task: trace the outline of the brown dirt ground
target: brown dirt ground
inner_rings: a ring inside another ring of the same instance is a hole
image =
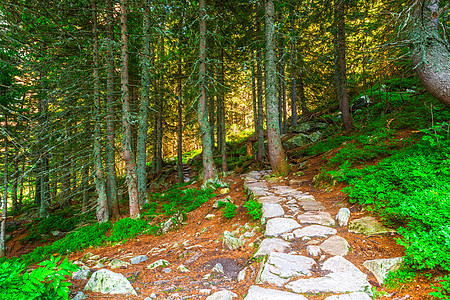
[[[243,206],[245,199],[243,188],[243,181],[239,175],[224,178],[230,185],[231,193],[214,198],[196,210],[188,214],[187,224],[163,236],[142,235],[121,244],[89,249],[69,255],[69,260],[79,260],[88,252],[111,259],[136,256],[147,253],[149,260],[126,268],[113,270],[130,278],[139,296],[107,295],[85,291],[89,299],[143,299],[150,296],[153,292],[161,299],[204,299],[207,297],[201,294],[201,289],[210,289],[214,292],[221,289],[233,290],[243,300],[250,285],[254,283],[260,263],[251,257],[256,250],[248,244],[263,235],[260,231],[248,241],[245,246],[235,251],[226,250],[221,243],[221,236],[225,230],[232,230],[247,223],[256,226],[260,224],[250,219]],[[342,229],[338,229],[338,233],[348,241],[352,251],[345,257],[366,274],[379,295],[376,299],[404,300],[409,299],[429,299],[428,293],[432,291],[429,280],[423,275],[419,275],[411,282],[394,288],[380,287],[373,275],[362,266],[363,261],[370,259],[404,256],[403,248],[395,243],[399,235],[363,236],[349,233]],[[327,208],[328,212],[334,216],[341,207],[349,207],[352,212],[351,219],[359,218],[370,214],[357,205],[349,203],[345,194],[340,191],[343,186],[339,185],[328,191],[314,187],[313,178],[321,169],[324,163],[320,156],[309,160],[307,164],[309,166],[301,177],[292,174],[283,181],[287,185],[292,178],[306,180],[299,189],[310,193]],[[11,256],[22,255],[43,244],[23,245],[17,241],[27,234],[23,227],[14,233],[7,245]],[[230,195],[239,207],[236,216],[230,220],[222,216],[222,212],[211,207],[217,199]],[[149,270],[145,266],[159,259],[164,259],[170,262],[170,273],[164,273],[161,269]],[[202,279],[218,261],[223,264],[226,276],[214,274],[207,280]],[[70,280],[72,284],[71,289],[71,296],[84,288],[87,280]],[[238,284],[235,279],[238,272],[247,265],[248,268],[246,278]],[[192,272],[182,273],[175,268],[182,263]],[[307,299],[322,300],[328,295],[309,295]],[[205,215],[213,213],[217,216],[211,220],[206,220]],[[440,275],[432,272],[433,277]]]

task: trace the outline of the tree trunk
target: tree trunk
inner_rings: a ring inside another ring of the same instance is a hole
[[[19,161],[20,155],[18,150],[16,148],[15,152],[14,163],[14,167],[13,180],[11,197],[12,199],[12,210],[16,212],[19,210],[18,199],[18,195],[19,175],[19,171],[18,173],[19,167]]]
[[[263,83],[262,62],[262,58],[261,49],[257,49],[256,55],[257,67],[257,107],[258,105],[257,112],[258,116],[256,130],[257,140],[258,146],[257,144],[257,148],[256,161],[262,162],[264,158],[265,153],[264,138],[264,111],[263,106],[264,108],[263,97]],[[259,18],[259,8],[258,10],[256,21],[256,33],[258,38],[262,37],[261,36],[261,28]]]
[[[450,107],[450,47],[440,35],[439,30],[439,0],[427,0],[422,8],[416,9],[414,23],[411,27],[412,29],[410,33],[412,61],[414,67],[423,85],[428,92],[447,107]]]
[[[1,199],[1,194],[0,197],[0,201],[2,205],[2,215],[0,225],[0,257],[5,257],[6,255],[6,231],[7,209],[7,198],[8,192],[7,194],[8,182],[8,147],[7,140],[5,137],[4,160],[4,172],[3,199]],[[5,122],[7,124],[6,119]],[[4,126],[7,127],[7,125]]]
[[[129,196],[130,218],[135,219],[140,217],[139,201],[137,187],[136,163],[131,146],[131,127],[130,120],[131,116],[130,112],[129,85],[129,69],[128,40],[127,17],[127,0],[121,0],[121,60],[121,81],[122,103],[122,118],[123,130],[122,147],[123,157],[126,167],[126,180]]]
[[[45,131],[49,129],[45,127],[49,126],[48,125],[48,101],[47,96],[41,92],[39,102],[39,129],[41,130],[39,142],[41,149],[39,150],[40,158],[40,186],[39,190],[40,194],[40,201],[39,218],[47,218],[49,214],[49,203],[50,199],[49,190],[49,155],[47,147],[47,143],[46,138],[42,136]],[[42,86],[42,90],[46,92],[45,75],[41,74]]]
[[[287,175],[289,172],[289,165],[286,159],[285,153],[281,143],[280,135],[280,131],[278,119],[279,113],[277,103],[276,93],[277,87],[276,88],[277,77],[276,70],[275,37],[274,14],[274,5],[272,0],[267,0],[265,9],[266,27],[266,85],[267,127],[269,154],[269,158],[273,173],[276,175]]]
[[[207,93],[206,89],[207,85],[206,67],[207,51],[207,46],[206,42],[207,38],[206,17],[207,19],[206,10],[206,0],[200,0],[199,5],[200,29],[199,52],[199,84],[200,96],[198,106],[198,120],[202,141],[202,154],[204,173],[203,181],[212,180],[217,179],[217,174],[213,159],[213,153],[211,137],[211,128],[208,119],[207,97]]]
[[[178,140],[177,141],[177,163],[178,179],[178,183],[183,183],[184,181],[182,156],[183,152],[183,114],[182,81],[182,58],[180,53],[178,68],[178,88],[177,86],[178,93],[177,110],[178,114],[177,135]]]
[[[255,136],[256,136],[257,130],[258,116],[257,109],[257,105],[256,86],[256,71],[255,64],[253,60],[254,58],[256,61],[256,55],[252,54],[254,53],[252,51],[251,66],[251,71],[252,81],[251,85],[252,93],[253,115],[253,121]]]
[[[220,134],[220,140],[218,140],[218,145],[220,145],[221,156],[222,160],[222,172],[224,173],[228,172],[227,156],[226,139],[225,113],[225,82],[224,55],[224,51],[221,46],[219,61],[220,59],[219,80],[219,86],[220,84],[218,99],[218,107],[220,111],[219,113],[220,117],[220,124],[217,125],[220,127],[221,136]]]
[[[107,28],[107,104],[106,102],[107,115],[106,120],[107,124],[106,129],[107,133],[106,154],[106,166],[108,194],[108,201],[110,205],[111,215],[112,218],[117,220],[120,215],[118,197],[118,187],[117,176],[115,166],[115,109],[114,104],[115,100],[114,91],[114,54],[113,45],[114,37],[113,22],[114,24],[113,15],[113,5],[111,0],[107,0],[107,15],[108,19]]]
[[[156,139],[156,174],[161,174],[163,165],[162,151],[163,139],[163,130],[162,126],[163,120],[163,108],[165,92],[164,89],[165,89],[164,78],[165,74],[163,74],[165,49],[164,36],[162,36],[159,45],[159,50],[158,48],[160,62],[160,66],[159,87],[157,105],[157,116]]]
[[[343,125],[346,132],[350,132],[352,128],[352,124],[350,116],[349,107],[349,102],[347,86],[346,67],[346,59],[345,54],[346,50],[345,31],[345,8],[346,0],[335,0],[335,20],[337,27],[337,32],[335,40],[335,51],[336,59],[335,57],[337,87],[340,106],[342,114]]]
[[[88,211],[89,193],[88,187],[89,167],[87,160],[84,165],[82,167],[82,180],[81,184],[82,188],[82,213],[86,213]]]
[[[147,137],[148,125],[149,105],[150,83],[150,28],[150,16],[147,10],[147,4],[144,8],[143,23],[143,46],[142,69],[142,76],[141,99],[140,107],[139,128],[139,132],[137,148],[137,180],[139,199],[141,207],[147,203],[147,193],[146,189],[147,181],[146,167],[147,157]]]

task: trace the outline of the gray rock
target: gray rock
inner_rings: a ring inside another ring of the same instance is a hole
[[[329,271],[334,273],[343,272],[361,272],[355,265],[341,256],[335,256],[328,259],[323,263],[322,270],[324,270]]]
[[[169,268],[164,268],[163,267],[162,272],[167,274],[171,272],[171,269]]]
[[[283,144],[283,148],[286,148],[284,149],[289,150],[307,145],[311,143],[312,142],[308,135],[303,133],[299,133],[286,141]]]
[[[105,264],[98,262],[92,267],[95,269],[100,269],[104,267],[104,265]]]
[[[99,258],[98,263],[104,264],[109,263],[109,259],[106,257],[104,257],[100,259]]]
[[[301,227],[299,223],[296,221],[292,219],[282,218],[274,218],[267,221],[265,235],[267,237],[276,237],[282,234],[283,233],[289,232],[297,228]]]
[[[73,273],[72,276],[73,279],[79,280],[83,279],[84,280],[89,278],[89,277],[92,273],[89,268],[85,266],[81,266],[80,269]]]
[[[302,209],[308,212],[309,211],[322,211],[326,209],[320,202],[316,201],[306,201],[308,202],[304,202],[300,203]]]
[[[62,237],[66,235],[67,234],[56,230],[55,231],[51,231],[51,234],[55,237]]]
[[[171,264],[166,260],[162,259],[161,259],[159,260],[158,260],[152,263],[147,266],[147,269],[152,269],[165,267]]]
[[[322,138],[323,134],[321,131],[318,131],[314,132],[308,136],[311,141],[312,142],[314,143],[318,141]]]
[[[297,190],[291,188],[291,187],[283,185],[276,185],[278,186],[273,186],[272,189],[273,189],[275,193],[282,195],[291,194],[297,191]]]
[[[188,269],[188,268],[181,264],[181,265],[178,266],[177,269],[178,270],[183,273],[187,273],[191,271]]]
[[[371,298],[367,293],[361,292],[357,292],[353,293],[340,295],[333,295],[326,298],[324,299],[327,300],[371,300]]]
[[[131,264],[138,264],[147,260],[148,260],[148,259],[147,255],[140,255],[135,257],[134,257],[130,259]]]
[[[281,205],[276,203],[263,203],[262,206],[262,217],[269,219],[268,218],[280,217],[284,215],[284,211]]]
[[[166,234],[184,221],[184,216],[182,212],[178,212],[175,214],[169,219],[163,223],[161,225],[161,229],[160,227],[159,233]]]
[[[236,297],[237,297],[237,294],[227,290],[223,290],[223,291],[216,292],[213,294],[207,297],[206,300],[231,300]]]
[[[222,242],[223,245],[230,250],[235,250],[239,248],[245,244],[245,241],[236,237],[231,233],[229,231],[225,231],[223,235]]]
[[[315,263],[314,259],[308,257],[297,255],[292,255],[283,253],[271,252],[267,259],[261,266],[257,278],[256,283],[267,283],[276,285],[281,287],[293,277],[306,276],[310,276],[312,267]]]
[[[215,272],[220,274],[224,274],[224,270],[222,264],[218,263],[213,267],[212,272]]]
[[[264,196],[259,198],[258,201],[261,203],[278,203],[283,201],[285,200],[281,197],[276,196],[272,195],[273,196]]]
[[[373,235],[390,233],[394,233],[397,231],[396,230],[388,228],[384,226],[380,223],[373,217],[369,216],[359,219],[353,220],[350,222],[348,227],[348,231],[352,233],[358,233],[368,235]]]
[[[111,271],[106,269],[95,271],[83,290],[89,290],[95,292],[99,292],[105,294],[129,294],[138,295],[134,289],[129,282],[126,277],[121,274],[115,273]]]
[[[403,258],[401,257],[397,257],[395,258],[387,259],[383,259],[369,260],[363,263],[363,265],[373,273],[380,285],[383,285],[386,278],[389,272],[397,270],[403,262]]]
[[[205,217],[206,220],[211,220],[215,218],[215,214],[207,214]]]
[[[320,256],[321,252],[321,250],[319,246],[314,245],[311,245],[307,246],[307,251],[308,255],[313,256],[311,257],[316,257]]]
[[[336,219],[337,221],[339,226],[342,227],[347,226],[349,218],[350,218],[350,210],[347,208],[341,208],[338,213],[337,212]]]
[[[267,255],[271,253],[272,252],[288,252],[290,249],[290,243],[278,238],[267,238],[262,241],[258,250],[254,255],[254,257],[258,257]]]
[[[74,300],[82,300],[86,298],[86,295],[81,291],[80,291],[71,299]]]
[[[91,252],[87,252],[80,260],[81,260],[81,262],[85,263],[94,256]]]
[[[110,262],[109,266],[113,269],[122,267],[126,267],[130,266],[130,263],[123,261],[119,259],[114,259]]]
[[[246,276],[246,272],[247,268],[246,266],[245,268],[241,270],[238,274],[237,278],[237,282],[241,282],[241,281],[245,280]]]
[[[320,246],[321,249],[328,254],[335,256],[338,255],[340,256],[344,256],[348,254],[349,249],[349,245],[347,241],[343,238],[339,236],[336,235],[329,238],[323,242]]]
[[[288,283],[285,287],[296,293],[337,293],[362,292],[371,293],[371,285],[367,280],[367,276],[361,272],[339,272],[335,273],[331,273],[323,277],[304,279],[299,279],[293,282]]]
[[[316,224],[326,226],[334,226],[335,222],[331,216],[328,212],[306,212],[306,213],[299,215],[297,218],[300,223],[305,224],[303,223],[310,224]]]
[[[213,208],[218,209],[222,202],[223,204],[221,205],[228,203],[233,203],[233,199],[229,196],[225,197],[227,198],[220,199],[216,201],[213,205]]]
[[[300,229],[298,229],[293,232],[295,237],[297,238],[310,237],[308,238],[319,237],[325,237],[329,235],[333,235],[337,233],[336,229],[320,225],[311,225]]]
[[[326,123],[316,122],[311,121],[309,122],[304,122],[294,126],[289,127],[289,131],[291,132],[304,133],[308,133],[313,132],[317,130],[323,129],[327,127],[327,125]]]
[[[308,300],[304,296],[284,291],[282,291],[271,289],[263,288],[258,286],[252,285],[249,289],[247,295],[244,299],[245,300]]]

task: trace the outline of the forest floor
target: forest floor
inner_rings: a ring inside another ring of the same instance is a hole
[[[253,240],[262,238],[264,230],[256,230],[254,234],[243,247],[233,251],[226,249],[222,244],[222,237],[225,230],[232,231],[240,227],[253,228],[261,225],[250,218],[243,206],[246,196],[243,187],[243,175],[233,175],[223,179],[230,184],[230,194],[219,195],[188,214],[186,224],[162,236],[142,235],[124,243],[111,246],[85,249],[81,252],[73,253],[68,256],[69,260],[78,261],[88,252],[110,259],[117,258],[123,259],[145,254],[149,257],[146,262],[112,270],[128,277],[139,296],[127,296],[126,299],[144,299],[155,293],[158,299],[204,299],[210,294],[223,289],[231,290],[238,295],[238,299],[244,299],[250,286],[254,285],[261,260],[251,258],[257,249],[250,244]],[[370,283],[375,289],[376,299],[402,300],[407,299],[429,299],[428,293],[432,291],[429,280],[424,276],[418,276],[413,280],[400,286],[388,288],[380,286],[372,273],[362,265],[365,260],[404,256],[403,248],[395,241],[401,236],[395,234],[388,235],[364,236],[350,233],[338,227],[338,234],[347,240],[352,250],[345,258],[351,262],[367,275]],[[338,185],[327,191],[314,187],[313,178],[322,168],[325,162],[321,156],[308,160],[309,166],[302,176],[291,175],[278,182],[287,186],[292,178],[303,182],[299,189],[312,195],[320,201],[333,218],[341,207],[348,207],[351,212],[350,220],[370,215],[368,211],[356,204],[349,203],[345,194],[340,191],[344,185]],[[231,219],[224,218],[221,211],[212,207],[215,201],[226,196],[231,196],[238,207],[236,216]],[[7,247],[15,245],[9,255],[14,256],[28,252],[40,244],[22,245],[17,241],[27,234],[19,228],[12,235],[12,239],[8,242]],[[91,292],[84,292],[88,299],[124,299],[124,295],[107,295]],[[87,280],[71,280],[71,298],[77,292],[83,290]],[[171,262],[167,269],[146,269],[147,265],[159,259]],[[212,273],[211,269],[218,263],[222,263],[224,270],[224,275]],[[236,280],[238,272],[247,267],[246,278],[240,282]],[[308,295],[307,299],[322,300],[328,295]],[[181,264],[185,265],[191,272],[183,273],[176,269]],[[205,218],[209,214],[215,214],[214,218],[209,220]]]

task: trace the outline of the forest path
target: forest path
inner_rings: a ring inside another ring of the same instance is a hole
[[[266,228],[264,238],[255,256],[263,258],[255,283],[249,289],[245,300],[286,299],[364,300],[373,298],[372,285],[380,287],[387,272],[401,262],[401,258],[383,259],[367,259],[367,248],[360,247],[370,241],[376,243],[375,237],[394,232],[383,226],[370,216],[353,220],[349,227],[347,223],[351,214],[349,208],[342,208],[333,216],[321,202],[308,192],[303,192],[297,188],[281,184],[274,178],[268,177],[269,171],[251,171],[245,178],[244,188],[249,196],[263,204],[263,222],[266,221]],[[388,251],[378,251],[375,258],[385,255],[391,258],[393,253],[382,253]],[[373,221],[371,225],[367,225],[367,220]],[[300,182],[291,181],[294,186]],[[370,234],[361,234],[368,230]]]

